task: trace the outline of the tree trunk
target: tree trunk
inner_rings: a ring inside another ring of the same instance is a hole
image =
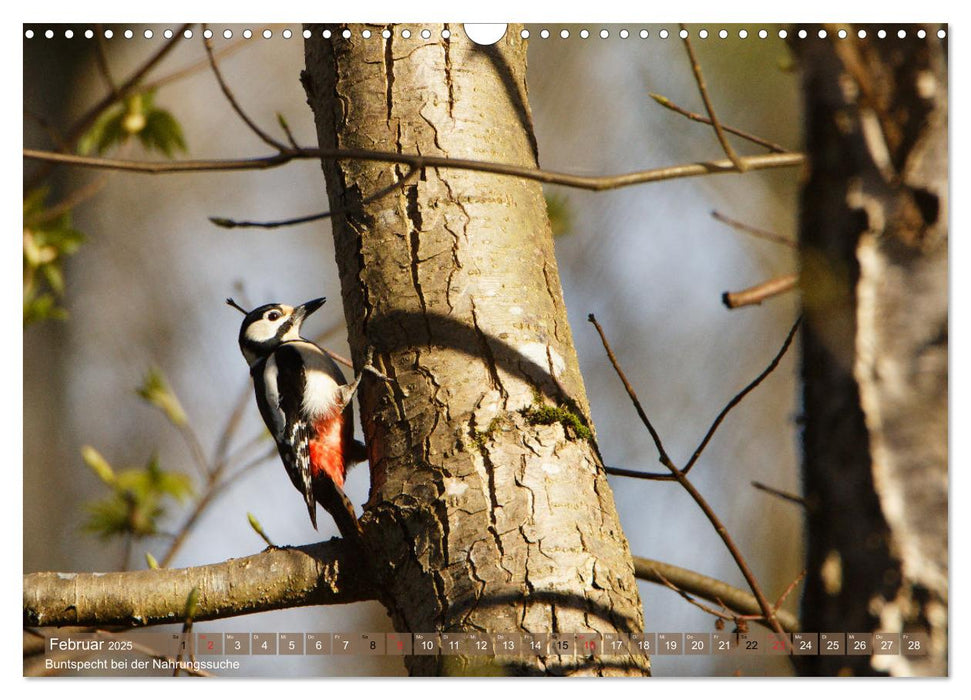
[[[323,163],[331,209],[340,211],[333,224],[345,311],[354,358],[369,344],[392,383],[367,382],[360,401],[371,464],[371,493],[366,516],[368,538],[392,573],[385,598],[397,630],[412,632],[642,632],[642,612],[630,556],[594,440],[586,398],[563,301],[542,189],[537,183],[467,171],[430,168],[410,175],[402,166],[348,160]],[[476,47],[455,24],[448,39],[431,25],[432,38],[402,38],[399,24],[390,38],[381,38],[382,26],[371,26],[372,39],[361,38],[362,26],[351,26],[351,38],[321,38],[321,27],[311,27],[304,80],[322,148],[364,148],[536,165],[536,149],[525,85],[526,44],[512,27],[494,47]],[[406,661],[411,674],[519,673],[524,674],[645,674],[649,667],[645,657],[551,654],[540,656],[411,656]]]
[[[811,674],[943,675],[947,673],[947,236],[947,48],[933,27],[919,40],[916,26],[907,26],[908,38],[877,39],[876,28],[866,27],[869,39],[847,38],[815,39],[819,27],[808,28],[810,38],[793,41],[804,71],[807,152],[810,174],[803,191],[801,221],[802,284],[808,322],[803,337],[803,377],[805,389],[804,475],[808,512],[808,574],[802,608],[803,629],[812,632],[886,632],[927,633],[929,656],[797,656]]]
[[[365,518],[368,539],[390,571],[385,599],[397,630],[413,632],[629,633],[642,631],[642,612],[630,555],[598,453],[563,299],[541,185],[511,177],[439,168],[410,173],[401,165],[348,160],[323,163],[331,209],[340,278],[351,349],[359,362],[366,344],[374,346],[377,365],[393,380],[388,385],[367,378],[360,396],[371,467],[371,493]],[[512,26],[495,46],[479,47],[466,38],[461,27],[412,27],[410,40],[401,36],[404,25],[395,25],[390,38],[381,38],[382,26],[370,26],[372,38],[361,38],[362,26],[352,26],[350,39],[341,38],[342,27],[331,27],[334,39],[322,39],[322,26],[310,26],[304,80],[322,148],[359,148],[438,155],[537,166],[537,155],[525,83],[526,44]],[[485,673],[643,675],[650,669],[646,657],[551,653],[540,656],[410,656],[406,662],[413,675]],[[421,28],[432,29],[431,39],[418,38]]]

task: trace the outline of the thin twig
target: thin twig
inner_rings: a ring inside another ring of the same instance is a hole
[[[209,501],[210,505],[231,487],[238,485],[242,479],[264,463],[272,459],[278,454],[275,444],[265,452],[232,472],[230,476],[224,479],[214,486],[212,490],[212,495]]]
[[[773,232],[758,228],[730,218],[717,211],[712,211],[711,216],[717,220],[728,225],[738,231],[796,249],[798,248],[798,243],[790,238]]]
[[[735,616],[713,608],[698,601],[692,596],[678,587],[661,574],[659,572],[657,575],[661,583],[676,593],[689,603],[697,607],[703,611],[716,617],[728,621],[733,621]],[[726,609],[728,609],[721,601],[717,601]]]
[[[284,151],[268,156],[239,159],[190,160],[174,161],[136,161],[78,155],[23,148],[23,157],[45,162],[149,174],[259,170],[278,167],[297,159],[358,160],[407,164],[419,169],[431,167],[472,171],[503,175],[591,191],[602,191],[659,181],[718,174],[738,173],[737,167],[728,159],[678,165],[607,176],[583,176],[516,165],[436,156],[393,153],[356,149],[288,148]],[[803,165],[806,157],[800,152],[741,157],[747,171]]]
[[[799,278],[797,274],[793,273],[776,277],[743,290],[732,292],[725,291],[722,295],[722,303],[729,309],[734,309],[750,305],[760,305],[763,301],[791,290],[796,287]]]
[[[238,102],[222,75],[212,49],[211,41],[203,35],[204,45],[211,69],[224,95],[236,113],[257,137],[272,148],[282,152],[288,147],[284,144],[275,139],[265,132],[247,115]]]
[[[203,494],[194,506],[192,511],[182,526],[174,535],[165,554],[159,562],[159,568],[167,568],[185,541],[197,521],[214,498],[215,482],[210,471],[209,477],[206,482],[206,488]]]
[[[208,69],[210,65],[208,57],[205,57],[181,69],[175,71],[154,81],[144,83],[142,87],[146,91],[154,90],[187,77],[204,69]],[[253,43],[243,39],[238,39],[219,49],[214,51],[214,56],[219,59],[225,58],[247,45]]]
[[[212,223],[223,228],[244,228],[251,227],[269,229],[297,225],[325,219],[348,212],[351,208],[339,208],[334,210],[311,215],[284,220],[267,222],[245,221],[239,221],[222,217],[208,217]],[[419,171],[416,167],[408,167],[407,171],[403,177],[392,184],[374,193],[360,202],[366,204],[378,200],[397,189],[406,185]]]
[[[727,610],[743,615],[755,614],[759,612],[758,602],[751,593],[737,588],[722,581],[688,569],[665,562],[634,556],[633,558],[635,577],[650,582],[675,585],[679,590],[720,605]],[[777,605],[777,615],[782,626],[789,631],[799,631],[799,621],[795,616],[783,610],[779,610]],[[709,609],[714,614],[719,614]]]
[[[291,130],[287,121],[281,113],[277,113],[278,122],[285,133],[292,148],[300,148]]]
[[[689,56],[693,73],[706,109],[719,142],[728,158],[740,172],[745,172],[746,166],[744,162],[735,151],[728,140],[717,117],[707,91],[706,84],[701,69],[694,52],[684,24],[680,24],[681,29],[685,32],[683,41]]]
[[[670,473],[646,472],[609,466],[605,466],[604,471],[609,475],[636,478],[645,480],[662,481],[674,481],[674,477]]]
[[[187,422],[179,425],[179,431],[188,447],[201,477],[206,478],[211,471],[210,466],[206,458],[204,450],[197,435],[189,423]]]
[[[269,434],[265,431],[250,438],[240,446],[226,455],[225,460],[227,468],[235,464],[266,440],[270,439]]]
[[[721,423],[730,411],[743,400],[745,396],[761,384],[764,379],[773,372],[789,348],[802,320],[802,315],[795,320],[781,347],[767,367],[741,391],[733,397],[717,416],[706,434],[682,472],[686,474],[697,461]]]
[[[592,312],[587,319],[595,326],[607,355],[635,408],[642,422],[647,428],[655,444],[659,454],[659,461],[672,469],[677,470],[665,451],[660,437],[644,411],[633,389],[622,370],[612,350],[604,331]]]
[[[69,211],[97,194],[107,183],[111,177],[111,173],[106,173],[82,187],[76,190],[68,195],[58,203],[44,210],[43,214],[38,219],[39,222],[47,222],[56,218],[65,212]]]
[[[326,219],[333,216],[334,212],[328,211],[282,220],[261,222],[257,221],[237,220],[229,218],[212,216],[208,217],[210,222],[219,227],[228,229],[237,228],[254,228],[271,229],[294,226]]]
[[[804,498],[769,486],[757,481],[752,481],[751,485],[756,488],[770,494],[806,508],[806,502]]]
[[[276,455],[276,449],[275,444],[272,448],[245,465],[235,470],[227,478],[221,478],[232,459],[228,458],[208,474],[203,494],[195,504],[191,512],[177,532],[173,534],[169,547],[159,564],[160,568],[167,568],[188,537],[201,516],[210,505],[231,486],[237,485],[244,474]]]
[[[188,594],[185,605],[184,618],[178,655],[175,662],[174,677],[178,677],[182,664],[183,649],[188,645],[190,652],[190,664],[195,661],[194,655],[192,649],[192,640],[191,636],[194,616],[198,604],[199,594],[199,587],[193,587]]]
[[[608,356],[615,371],[627,390],[629,396],[642,421],[654,438],[660,454],[662,463],[669,468],[673,477],[689,494],[705,515],[729,551],[759,604],[759,608],[773,630],[781,634],[783,630],[771,606],[765,596],[758,581],[731,535],[707,501],[682,471],[675,466],[663,451],[657,434],[643,410],[637,397],[610,348],[604,332],[591,313],[589,319],[596,327]]]
[[[101,25],[95,25],[96,47],[96,57],[100,73],[104,79],[107,87],[112,94],[117,97],[118,93],[118,86],[111,72],[109,64],[106,55],[104,35]]]
[[[682,472],[686,475],[696,462],[719,426],[729,412],[733,408],[750,392],[757,386],[777,367],[779,362],[790,346],[795,332],[801,322],[801,315],[794,324],[779,351],[767,367],[751,382],[740,392],[733,397],[718,415]],[[612,475],[659,481],[671,481],[676,479],[671,473],[645,472],[614,467],[605,467],[605,472]],[[609,349],[608,357],[612,356]],[[604,337],[601,331],[602,341]]]
[[[23,111],[24,116],[35,121],[41,129],[45,131],[50,139],[57,149],[66,150],[66,146],[62,137],[58,131],[50,121],[44,116],[25,108]]]
[[[708,125],[712,124],[711,118],[688,110],[675,104],[669,99],[657,93],[647,93],[651,98],[660,105],[681,115],[691,120]],[[790,152],[785,147],[757,136],[733,127],[723,124],[722,127],[725,131],[762,146],[773,152],[780,153]]]
[[[243,386],[237,397],[226,423],[221,433],[213,454],[213,463],[216,469],[227,461],[230,442],[242,420],[250,400],[251,389],[248,380]]]
[[[775,609],[779,610],[785,601],[797,586],[805,577],[807,575],[808,569],[803,569],[790,583],[777,600],[775,604]]]
[[[127,532],[124,536],[122,557],[120,570],[124,571],[128,569],[132,551],[133,549],[133,536],[131,532]]]

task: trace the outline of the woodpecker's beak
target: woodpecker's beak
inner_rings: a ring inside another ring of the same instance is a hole
[[[295,325],[299,326],[305,318],[321,307],[325,302],[327,298],[319,298],[304,303],[294,309],[293,317]]]

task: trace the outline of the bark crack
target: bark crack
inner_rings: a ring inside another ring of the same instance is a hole
[[[499,392],[503,400],[503,408],[505,408],[508,400],[508,393],[503,385],[497,369],[497,362],[489,341],[488,336],[479,326],[476,306],[474,297],[469,296],[474,329],[486,358],[486,367],[489,372],[492,387]]]
[[[543,267],[543,274],[546,287],[547,293],[555,308],[559,309],[558,296],[554,290],[556,286],[554,282],[550,280],[549,263],[544,258]],[[561,341],[559,325],[557,320],[558,314],[552,314],[551,318],[553,322],[554,337],[559,341]]]
[[[450,37],[444,40],[444,66],[445,80],[448,97],[447,105],[449,118],[453,118],[454,102],[455,102],[454,89],[452,75],[452,71]]]
[[[459,259],[460,239],[459,233],[450,226],[447,214],[443,219],[443,227],[452,237],[451,253],[452,259],[452,266],[448,273],[445,286],[446,302],[450,314],[454,309],[451,299],[453,277],[458,270],[462,269],[462,265]],[[456,204],[465,218],[462,228],[462,233],[467,235],[467,228],[471,219],[463,203],[454,195],[451,185],[446,177],[442,177],[436,170],[439,180],[445,187],[449,201]]]
[[[386,122],[390,128],[392,119],[393,107],[394,62],[392,45],[392,41],[394,34],[394,28],[389,25],[390,34],[386,40],[384,56],[386,92]]]

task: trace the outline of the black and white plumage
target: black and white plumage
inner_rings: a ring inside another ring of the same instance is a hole
[[[293,484],[302,494],[313,524],[316,529],[316,502],[320,504],[333,516],[343,537],[360,537],[360,528],[353,507],[342,490],[348,465],[365,460],[364,446],[353,438],[353,417],[350,402],[359,380],[347,384],[341,371],[333,360],[316,345],[300,336],[301,326],[306,317],[323,305],[325,299],[319,298],[296,307],[279,304],[266,304],[246,313],[239,333],[239,344],[253,379],[258,408],[275,441],[287,472]]]

